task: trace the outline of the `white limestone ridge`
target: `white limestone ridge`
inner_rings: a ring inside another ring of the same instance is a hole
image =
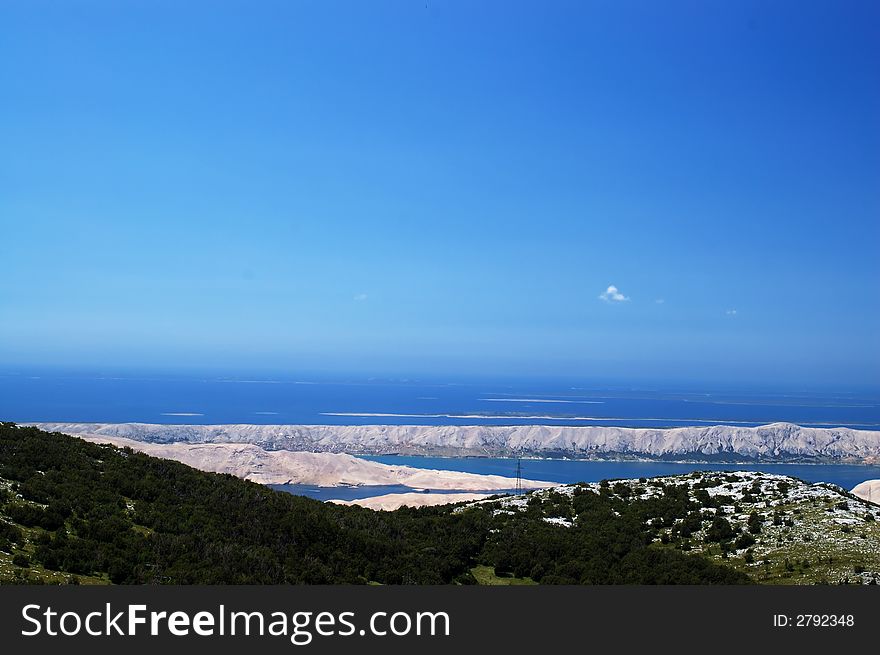
[[[128,448],[155,457],[175,460],[203,471],[229,474],[261,484],[302,484],[327,487],[347,486],[399,485],[415,489],[474,491],[514,489],[517,484],[516,478],[382,464],[339,453],[294,452],[281,450],[269,451],[252,444],[210,443],[181,443],[161,444],[93,434],[77,434],[77,436],[91,442],[109,444],[122,448]],[[521,484],[528,489],[547,488],[555,483],[522,479]],[[450,498],[445,502],[455,502]]]
[[[346,505],[356,505],[370,509],[384,511],[392,511],[404,506],[417,507],[433,506],[481,500],[488,498],[490,494],[468,493],[395,493],[351,500],[339,500],[335,499],[327,501],[335,504]]]
[[[659,428],[634,428],[587,426],[435,426],[389,425],[339,426],[327,425],[175,425],[132,423],[113,424],[95,423],[33,423],[41,429],[75,435],[88,434],[160,443],[235,443],[254,444],[268,450],[282,450],[360,454],[385,454],[499,456],[521,455],[603,459],[624,458],[654,458],[670,460],[761,461],[814,461],[880,463],[880,431],[858,430],[840,427],[814,428],[779,422],[756,427],[722,425],[701,427]]]

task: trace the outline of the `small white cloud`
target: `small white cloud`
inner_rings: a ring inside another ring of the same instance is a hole
[[[665,299],[661,298],[659,298],[655,300],[655,304],[659,304],[657,305],[663,304],[665,303]]]
[[[729,309],[724,313],[728,316],[736,316],[737,314],[737,310],[735,309]]]
[[[621,293],[615,285],[611,285],[607,287],[606,291],[599,295],[599,299],[600,299],[606,302],[620,302],[629,301],[629,298]]]
[[[369,296],[365,293],[357,293],[353,298],[353,300],[360,302],[365,301],[368,297]]]

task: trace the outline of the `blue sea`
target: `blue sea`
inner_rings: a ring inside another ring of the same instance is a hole
[[[212,424],[225,423],[354,425],[363,424],[474,425],[548,424],[555,425],[609,425],[631,427],[662,427],[723,424],[751,426],[783,420],[807,426],[838,426],[880,430],[880,391],[815,391],[792,389],[715,389],[699,385],[615,386],[573,381],[493,381],[366,379],[326,379],[315,376],[282,377],[254,376],[119,374],[34,370],[0,371],[0,420],[71,422],[137,422],[179,424]]]
[[[880,466],[807,464],[733,464],[650,462],[604,462],[575,460],[523,459],[520,463],[523,478],[528,479],[562,483],[597,482],[606,479],[622,479],[671,475],[710,470],[717,471],[747,470],[793,476],[811,483],[826,482],[836,484],[848,490],[866,479],[880,479]],[[506,458],[449,458],[406,456],[368,456],[364,459],[390,464],[412,466],[420,468],[435,469],[516,477],[517,460]]]
[[[606,479],[625,479],[683,474],[698,471],[758,471],[796,477],[810,483],[826,482],[838,485],[847,490],[868,479],[880,479],[880,466],[812,464],[731,464],[652,462],[613,462],[546,459],[524,459],[519,462],[523,478],[565,484],[581,482],[596,482]],[[516,477],[517,459],[506,458],[391,456],[364,456],[365,459],[392,465]],[[411,488],[401,485],[322,487],[307,485],[273,485],[274,489],[324,500],[336,499],[351,500],[387,494],[413,492]],[[482,493],[513,493],[513,489],[486,491]],[[432,493],[455,493],[459,490],[432,490]]]
[[[682,474],[698,471],[757,471],[797,477],[809,483],[824,482],[835,484],[847,490],[868,479],[880,479],[880,466],[812,464],[740,464],[641,462],[632,461],[611,462],[546,459],[524,459],[519,462],[523,478],[565,484],[581,482],[596,482],[606,479],[627,479]],[[403,456],[390,455],[386,456],[363,456],[364,459],[392,465],[516,477],[517,460],[508,458],[446,457]],[[401,485],[322,487],[308,485],[271,485],[278,490],[323,500],[351,500],[396,493],[410,493],[414,489]],[[513,489],[503,490],[487,490],[482,493],[513,493]],[[459,490],[432,490],[432,493],[455,493]]]
[[[402,485],[372,485],[356,486],[322,487],[312,485],[289,484],[285,485],[268,485],[277,490],[297,495],[306,496],[324,501],[329,500],[353,500],[389,494],[414,493],[415,489]],[[465,493],[485,493],[498,494],[515,493],[515,489],[511,489],[480,492],[465,491]],[[463,490],[429,490],[432,494],[455,493],[461,493]],[[409,465],[418,467],[418,463]],[[450,469],[458,470],[451,465]]]
[[[702,385],[605,385],[596,382],[507,380],[503,381],[328,378],[317,376],[171,375],[33,370],[0,370],[0,420],[23,422],[136,422],[178,424],[206,424],[229,423],[358,425],[363,424],[475,425],[547,424],[552,425],[608,425],[628,427],[665,427],[725,424],[751,426],[783,420],[807,426],[838,426],[880,431],[880,390],[825,391],[786,389],[714,388]],[[753,469],[796,476],[810,482],[827,481],[849,489],[865,479],[880,478],[880,467],[825,465],[721,465],[650,462],[591,462],[560,460],[523,460],[523,477],[563,483],[672,474],[701,470]],[[391,456],[369,459],[418,467],[515,476],[515,460],[483,458],[440,458]],[[294,484],[283,490],[314,497],[350,499],[407,490],[396,486],[329,489]]]
[[[810,483],[826,482],[838,485],[847,490],[868,479],[880,479],[880,466],[811,464],[737,464],[646,462],[608,462],[544,459],[524,459],[519,462],[523,478],[558,483],[596,482],[606,479],[625,479],[683,474],[698,471],[758,471],[796,477]],[[394,465],[511,477],[516,477],[517,460],[507,458],[445,457],[393,456],[363,456],[369,460]],[[401,485],[322,487],[308,485],[271,485],[278,490],[323,500],[351,500],[395,493],[410,493],[414,489]],[[484,491],[483,493],[513,493],[513,489]],[[432,493],[455,493],[459,490],[432,490]]]

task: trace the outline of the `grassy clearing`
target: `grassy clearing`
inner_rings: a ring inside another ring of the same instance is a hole
[[[483,565],[479,565],[471,569],[471,573],[480,585],[493,586],[532,585],[538,584],[530,578],[522,578],[499,576],[496,573],[494,567]]]
[[[792,526],[770,526],[762,532],[753,548],[752,563],[745,562],[745,553],[729,556],[726,563],[751,575],[757,582],[767,584],[795,584],[880,583],[880,522],[876,521],[842,524],[835,521],[822,503],[783,506],[783,510],[793,511],[798,508],[802,511]],[[721,558],[720,552],[709,554],[717,559]]]
[[[13,553],[0,551],[0,584],[54,584],[109,585],[109,580],[105,577],[75,575],[46,569],[33,560],[31,556],[33,550],[26,547],[22,549],[15,549]],[[30,567],[22,567],[13,563],[13,557],[17,554],[24,554],[30,558]]]

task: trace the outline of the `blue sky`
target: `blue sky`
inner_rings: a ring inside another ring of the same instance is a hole
[[[341,371],[419,375],[557,375],[617,379],[701,379],[843,385],[880,385],[880,39],[880,5],[874,2],[258,2],[27,2],[0,3],[0,216],[4,269],[0,282],[0,364]]]

